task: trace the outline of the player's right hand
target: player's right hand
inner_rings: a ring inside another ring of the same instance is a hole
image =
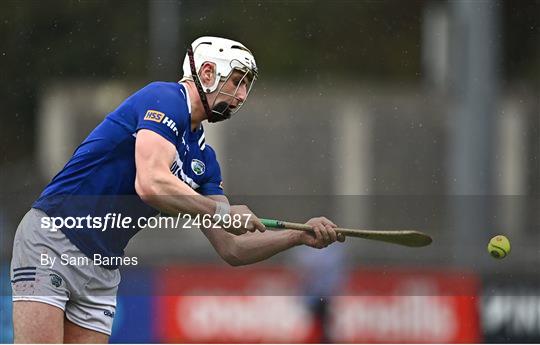
[[[231,226],[227,228],[223,228],[227,231],[236,235],[240,235],[249,232],[253,232],[257,231],[264,232],[266,229],[265,225],[263,225],[259,219],[247,206],[243,205],[231,205],[230,214],[232,219],[241,219],[241,226],[239,227]]]
[[[306,231],[301,233],[301,240],[303,244],[310,246],[314,248],[321,249],[326,247],[336,241],[343,242],[345,241],[345,236],[339,232],[339,234],[333,229],[337,227],[337,225],[327,218],[322,216],[320,217],[312,218],[305,223],[313,227],[313,232]]]

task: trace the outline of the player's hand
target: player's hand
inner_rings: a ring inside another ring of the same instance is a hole
[[[317,217],[309,220],[305,223],[313,227],[314,231],[313,232],[307,231],[302,232],[300,240],[304,244],[319,249],[324,248],[336,241],[343,242],[345,241],[345,237],[343,234],[339,234],[333,229],[338,226],[325,217]]]
[[[243,205],[232,205],[230,211],[231,218],[234,220],[239,218],[241,221],[241,227],[232,226],[228,227],[224,227],[225,230],[236,235],[240,235],[249,232],[253,232],[257,231],[264,232],[266,229],[265,225],[263,225],[259,219],[247,206]]]

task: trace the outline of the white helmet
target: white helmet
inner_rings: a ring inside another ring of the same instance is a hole
[[[256,63],[253,55],[249,49],[239,42],[228,39],[216,37],[207,36],[196,39],[191,45],[194,55],[195,65],[197,74],[204,62],[210,62],[216,64],[216,73],[217,77],[214,84],[210,86],[205,86],[205,92],[210,93],[216,90],[219,82],[227,79],[233,69],[238,69],[242,71],[248,71],[251,75],[251,79],[256,79],[258,73]],[[183,80],[193,78],[187,53],[183,63]]]
[[[182,67],[184,75],[181,81],[194,80],[198,92],[206,112],[209,122],[215,122],[222,121],[229,118],[233,114],[237,112],[244,103],[256,80],[258,72],[256,63],[252,53],[243,44],[224,38],[207,36],[198,38],[193,42],[184,59],[184,63]],[[205,62],[209,62],[215,65],[215,69],[216,77],[213,85],[202,85],[199,79],[198,73]],[[231,102],[220,101],[216,104],[218,97],[214,98],[214,103],[209,105],[205,94],[215,92],[221,80],[223,83],[217,93],[228,97],[231,101],[235,99],[239,100],[238,104],[231,110]],[[224,91],[224,86],[235,70],[239,71],[243,74],[233,93]],[[240,86],[245,82],[247,88],[246,95],[242,100],[237,97]]]

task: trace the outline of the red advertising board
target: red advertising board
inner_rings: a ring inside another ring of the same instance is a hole
[[[452,271],[434,272],[425,271],[371,270],[360,270],[352,273],[348,286],[344,292],[347,296],[340,296],[332,298],[330,334],[334,342],[359,343],[474,343],[481,341],[478,310],[478,283],[475,276]]]
[[[295,296],[298,285],[293,273],[282,268],[234,268],[206,266],[199,267],[180,267],[168,268],[162,271],[158,303],[158,327],[160,340],[164,342],[201,342],[208,343],[247,342],[251,343],[260,342],[286,343],[291,342],[309,342],[314,340],[313,320],[301,297]]]
[[[303,298],[298,295],[299,284],[294,271],[279,267],[233,268],[214,266],[165,267],[159,274],[158,298],[156,327],[161,342],[202,342],[209,343],[246,342],[299,343],[320,341],[320,331]],[[439,343],[480,342],[480,335],[477,306],[478,285],[475,276],[456,272],[446,271],[374,270],[353,271],[341,295],[329,298],[330,323],[328,330],[332,342],[378,342],[415,343],[434,342]]]

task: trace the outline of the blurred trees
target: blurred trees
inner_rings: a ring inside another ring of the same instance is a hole
[[[33,127],[39,89],[46,88],[50,81],[67,78],[140,78],[145,76],[147,56],[147,38],[146,1],[133,1],[82,2],[68,1],[5,1],[0,4],[0,40],[2,44],[0,59],[2,66],[2,82],[0,86],[2,97],[2,122],[0,133],[1,143],[0,162],[5,163],[16,160],[31,153],[33,147],[34,131]]]
[[[340,81],[377,81],[388,82],[421,80],[420,49],[422,12],[426,1],[417,0],[403,1],[392,0],[388,1],[197,1],[181,1],[181,41],[186,45],[197,36],[208,35],[226,36],[243,42],[255,52],[261,72],[261,77],[268,81],[308,81],[326,80],[329,86],[338,86]],[[6,163],[31,154],[33,149],[34,121],[39,90],[52,81],[65,78],[128,79],[149,80],[148,1],[143,0],[99,1],[28,1],[4,1],[0,3],[0,28],[2,76],[0,87],[3,111],[0,132],[2,145],[0,162]],[[505,1],[501,3],[503,42],[503,71],[506,80],[521,79],[538,82],[540,70],[540,3],[536,1]],[[185,52],[178,51],[178,68]],[[179,72],[168,80],[176,80],[181,76]]]

